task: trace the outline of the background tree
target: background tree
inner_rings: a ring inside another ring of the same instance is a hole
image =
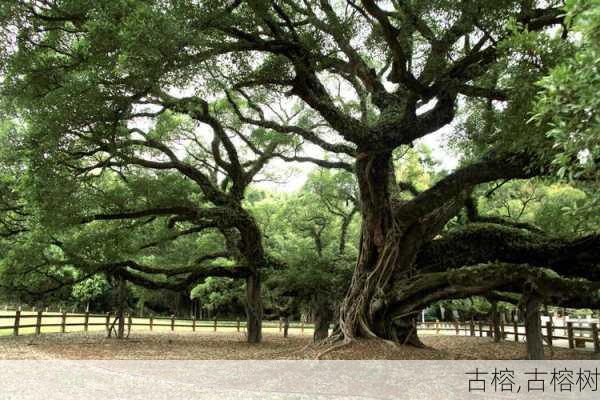
[[[89,278],[74,285],[72,291],[72,296],[77,302],[83,308],[87,311],[90,310],[90,304],[106,296],[109,289],[109,284],[105,278],[99,275],[94,276]]]
[[[39,275],[52,290],[99,273],[147,287],[186,290],[209,275],[245,279],[249,342],[260,342],[262,310],[260,291],[260,271],[274,264],[264,253],[261,232],[251,214],[243,206],[245,190],[276,151],[283,153],[285,141],[256,130],[248,131],[231,111],[227,101],[206,101],[203,97],[224,96],[219,87],[203,87],[190,96],[169,94],[189,88],[199,75],[183,71],[177,60],[165,61],[191,40],[205,41],[193,31],[180,31],[187,16],[182,12],[168,17],[157,4],[70,1],[64,3],[20,2],[2,3],[2,17],[7,27],[18,27],[18,33],[8,29],[3,94],[11,103],[12,113],[24,128],[13,150],[24,156],[23,197],[30,205],[31,217],[35,219],[35,237],[14,247],[5,259],[8,274],[23,274],[25,263],[37,262]],[[188,242],[202,235],[211,245]],[[27,259],[17,257],[21,250]],[[147,30],[150,23],[157,29]]]
[[[598,61],[600,54],[600,3],[596,0],[574,0],[566,2],[567,17],[565,23],[580,36],[575,39],[574,54],[564,60],[552,69],[549,74],[538,81],[542,89],[537,100],[533,120],[539,123],[548,123],[551,128],[547,133],[556,143],[558,151],[552,163],[559,176],[568,176],[572,178],[588,177],[597,179],[598,165],[600,158],[600,122],[595,112],[600,106],[597,94],[600,72]]]
[[[265,231],[267,247],[275,255],[286,262],[286,267],[271,273],[267,283],[284,317],[292,315],[299,310],[306,309],[315,325],[314,342],[327,338],[330,325],[333,321],[335,311],[348,287],[351,275],[351,266],[356,259],[357,252],[355,246],[357,233],[356,218],[358,208],[356,202],[356,188],[352,175],[346,172],[334,172],[324,169],[318,169],[309,175],[308,180],[300,191],[293,195],[272,198],[257,204],[256,214]]]

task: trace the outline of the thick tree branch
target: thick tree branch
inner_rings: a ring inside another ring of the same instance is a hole
[[[396,83],[402,83],[420,95],[425,95],[427,91],[425,86],[421,85],[408,68],[408,56],[403,49],[398,39],[399,31],[391,23],[387,15],[382,9],[378,7],[374,0],[363,0],[364,9],[374,18],[378,21],[384,36],[385,40],[389,47],[393,58],[392,71],[389,78]]]
[[[173,234],[166,238],[159,240],[147,243],[140,247],[140,249],[144,249],[160,245],[168,241],[173,241],[181,237],[196,233],[200,233],[208,229],[213,228],[218,228],[218,224],[214,222],[207,222],[203,224],[196,223],[194,227]]]
[[[546,236],[510,227],[488,224],[470,224],[465,227],[456,229],[438,239],[433,240],[424,246],[418,254],[416,264],[419,270],[425,272],[436,272],[459,268],[464,266],[497,261],[509,263],[526,264],[539,268],[547,268],[567,277],[581,277],[600,282],[600,235],[592,235],[578,239],[570,240]]]
[[[400,222],[413,221],[425,215],[446,203],[449,199],[471,191],[473,187],[479,184],[500,179],[515,178],[528,178],[534,176],[535,172],[527,168],[530,164],[530,158],[523,155],[499,158],[486,158],[459,169],[440,181],[435,185],[399,207],[395,213]]]
[[[177,207],[162,207],[131,211],[125,211],[114,213],[105,213],[92,215],[84,217],[81,222],[83,224],[89,223],[93,221],[129,219],[135,219],[153,216],[178,215],[182,215],[187,216],[191,219],[197,216],[195,209],[187,207],[175,206]]]
[[[389,302],[395,318],[410,315],[439,300],[463,298],[474,296],[479,296],[496,291],[504,291],[518,293],[533,291],[547,304],[577,308],[600,308],[600,297],[598,293],[600,282],[560,277],[555,271],[543,268],[533,268],[526,264],[492,263],[465,267],[455,270],[420,274],[411,280],[398,281],[392,288]]]

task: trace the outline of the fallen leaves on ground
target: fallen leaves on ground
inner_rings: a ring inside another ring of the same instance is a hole
[[[309,336],[291,336],[286,339],[279,335],[266,334],[261,344],[247,344],[242,333],[133,333],[128,340],[107,339],[103,333],[81,334],[77,333],[59,334],[49,334],[38,336],[0,337],[0,359],[151,359],[155,360],[176,359],[187,360],[191,359],[208,360],[224,359],[233,360],[251,359],[255,360],[268,359],[313,359],[329,347],[311,345]],[[358,340],[325,354],[323,359],[387,359],[391,360],[416,359],[426,360],[437,359],[457,360],[462,359],[524,359],[526,353],[525,344],[506,341],[495,344],[489,337],[432,336],[422,336],[422,341],[428,347],[421,349],[409,346],[396,346],[373,340]],[[562,349],[554,348],[552,353],[546,348],[546,359],[597,359],[598,355],[589,351]]]

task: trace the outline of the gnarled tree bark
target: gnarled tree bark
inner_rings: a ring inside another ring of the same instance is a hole
[[[394,217],[393,192],[397,191],[391,159],[391,153],[375,154],[362,153],[358,158],[356,166],[361,202],[362,226],[358,260],[349,290],[341,306],[339,328],[343,337],[350,339],[357,337],[377,337],[398,342],[422,346],[416,334],[416,325],[412,315],[401,318],[391,318],[385,305],[385,295],[393,278],[412,276],[411,269],[423,237],[422,231],[419,226],[402,227]]]
[[[249,343],[259,343],[262,339],[262,321],[263,311],[261,293],[261,282],[259,273],[251,273],[246,279],[246,303],[247,325],[247,339]]]
[[[527,295],[525,300],[525,322],[527,351],[527,359],[532,360],[544,360],[544,353],[542,331],[539,308],[540,304],[538,300],[535,296]]]
[[[334,316],[333,310],[330,303],[327,299],[320,298],[314,303],[313,317],[314,328],[313,341],[315,344],[325,339],[329,336],[329,328]]]
[[[448,271],[473,264],[503,261],[519,264],[528,263],[532,270],[549,268],[564,276],[584,277],[597,282],[599,278],[597,259],[599,237],[595,235],[571,241],[558,241],[541,234],[527,231],[522,228],[495,224],[470,224],[462,231],[434,240],[448,220],[459,212],[476,184],[505,177],[527,177],[531,172],[526,170],[527,160],[515,161],[508,167],[500,160],[484,159],[478,163],[457,171],[445,178],[428,190],[405,202],[397,200],[389,154],[360,155],[356,167],[361,197],[362,227],[359,257],[350,288],[340,310],[340,324],[334,338],[376,337],[396,342],[422,346],[416,332],[415,314],[434,301],[449,298],[460,298],[453,284],[448,288],[423,292],[430,301],[413,303],[415,299],[408,293],[404,295],[401,290],[414,284],[413,279],[434,275],[432,271]],[[483,295],[505,288],[506,282],[495,277],[484,290],[474,289],[465,292]],[[465,276],[465,283],[479,282],[478,276]],[[597,301],[592,298],[582,296],[581,303]],[[511,283],[517,293],[521,293],[520,285]],[[507,274],[514,272],[505,266]],[[518,267],[519,273],[529,273]],[[499,328],[494,336],[500,338]],[[523,278],[535,280],[531,275]],[[570,290],[567,284],[563,291]]]

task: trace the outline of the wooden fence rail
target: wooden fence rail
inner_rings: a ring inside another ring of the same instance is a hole
[[[577,348],[586,348],[585,343],[593,343],[594,352],[600,352],[600,342],[598,324],[594,322],[578,322],[587,324],[590,326],[573,326],[573,321],[567,321],[565,326],[554,326],[551,321],[547,321],[541,332],[543,338],[550,347],[555,346],[555,340],[563,340],[567,341],[568,347],[572,349]],[[470,336],[476,336],[473,321],[465,322],[444,322],[437,321],[433,322],[422,322],[417,325],[420,330],[435,331],[437,335],[441,332],[453,332],[457,335]],[[500,340],[506,340],[511,335],[517,343],[520,338],[525,339],[526,335],[526,325],[515,322],[510,325],[500,324]],[[492,321],[478,321],[478,330],[479,336],[494,337],[494,327]],[[558,335],[559,331],[563,335]]]
[[[12,335],[17,336],[23,334],[25,329],[33,329],[36,336],[42,334],[43,328],[59,328],[60,333],[65,333],[67,328],[82,327],[83,332],[89,332],[90,327],[103,327],[107,331],[114,313],[94,314],[87,312],[82,313],[52,312],[40,309],[34,312],[27,312],[16,310],[10,314],[0,314],[0,336],[3,331],[12,330]],[[238,318],[234,321],[219,321],[216,317],[212,320],[178,319],[173,315],[169,316],[158,316],[138,317],[127,314],[126,323],[129,329],[133,327],[143,327],[154,332],[159,326],[175,332],[177,328],[186,328],[194,332],[198,329],[203,328],[217,332],[219,328],[234,330],[238,332],[246,327],[246,323]],[[554,326],[549,320],[542,329],[542,335],[546,343],[550,346],[556,346],[556,340],[563,340],[567,342],[569,349],[585,347],[585,343],[593,343],[594,352],[600,352],[600,343],[598,323],[590,323],[586,326],[574,326],[572,321],[568,321],[565,326]],[[494,337],[494,325],[489,321],[446,322],[432,321],[417,324],[420,331],[433,331],[437,334],[444,332],[451,332],[455,335],[470,336],[483,336]],[[517,342],[524,341],[526,336],[525,325],[514,322],[507,325],[500,323],[500,340],[506,340],[511,337]],[[287,328],[299,330],[301,335],[305,335],[305,329],[314,329],[314,325],[301,322],[286,322]],[[273,329],[282,332],[282,321],[264,321],[262,327],[268,329]]]
[[[0,337],[5,330],[12,330],[13,337],[24,334],[24,329],[33,329],[36,336],[42,334],[44,328],[59,328],[60,333],[65,333],[68,327],[80,327],[83,332],[89,332],[89,328],[102,326],[105,330],[109,330],[111,318],[115,317],[115,313],[93,314],[88,312],[82,313],[50,312],[42,310],[31,312],[16,310],[7,316],[8,309],[4,314],[0,314]],[[198,329],[205,328],[217,332],[219,328],[234,330],[238,332],[246,328],[246,322],[239,319],[233,321],[219,320],[215,317],[211,320],[177,319],[174,315],[168,316],[158,316],[138,317],[127,314],[126,319],[126,324],[129,328],[134,327],[144,327],[153,332],[160,326],[174,332],[177,328],[187,328],[194,332]],[[300,331],[303,336],[305,328],[313,328],[313,324],[306,324],[302,322],[290,322],[289,327]],[[279,321],[264,321],[262,327],[277,329],[279,325]]]

